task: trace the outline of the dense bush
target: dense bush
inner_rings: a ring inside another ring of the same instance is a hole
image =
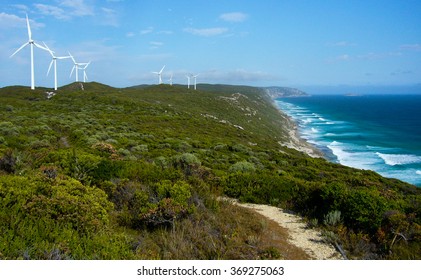
[[[145,226],[151,228],[159,226],[172,226],[175,221],[194,211],[194,206],[191,200],[192,195],[191,191],[191,187],[188,183],[181,181],[174,183],[168,180],[164,180],[160,182],[149,186],[126,181],[123,181],[119,183],[112,197],[119,213],[120,222],[124,225],[134,228],[142,228]]]
[[[25,219],[34,220],[43,219],[64,224],[80,232],[86,233],[93,232],[100,229],[109,223],[109,213],[112,209],[112,204],[107,200],[106,195],[103,191],[97,188],[84,186],[80,182],[70,178],[66,179],[44,179],[37,177],[31,179],[23,177],[7,176],[2,176],[0,179],[0,204],[4,215],[11,215],[14,209],[20,209],[21,213]]]

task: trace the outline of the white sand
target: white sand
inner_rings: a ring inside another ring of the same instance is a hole
[[[234,200],[230,200],[234,203],[239,206],[251,209],[256,211],[262,215],[278,223],[282,227],[286,229],[289,233],[289,242],[294,245],[302,249],[312,258],[318,260],[338,260],[342,258],[332,245],[325,243],[321,235],[321,232],[316,230],[307,228],[301,217],[287,212],[279,208],[267,205],[249,204],[238,203]]]

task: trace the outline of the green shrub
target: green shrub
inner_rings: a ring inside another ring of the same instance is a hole
[[[173,183],[168,180],[164,180],[151,186],[141,186],[125,181],[121,182],[117,188],[113,196],[113,200],[119,211],[119,220],[121,224],[137,229],[145,227],[172,226],[175,220],[179,219],[195,210],[191,200],[192,194],[190,185],[184,181],[180,181]]]
[[[8,173],[14,173],[25,168],[24,157],[25,155],[17,150],[7,149],[0,158],[0,170],[2,170]]]
[[[341,221],[341,212],[337,210],[333,211],[332,211],[326,214],[324,218],[324,224],[327,226],[334,226],[338,225]]]
[[[183,154],[176,156],[173,158],[175,166],[184,169],[187,167],[196,166],[200,166],[201,164],[200,160],[193,154],[189,153],[183,153]]]
[[[94,232],[106,226],[109,222],[109,212],[112,208],[112,204],[108,201],[105,193],[101,190],[97,188],[84,186],[80,182],[70,178],[66,179],[45,180],[35,177],[31,179],[23,177],[4,176],[0,178],[0,208],[3,213],[21,216],[25,220],[35,220],[42,219],[50,222],[68,226],[82,233],[87,233]]]
[[[384,198],[380,196],[375,192],[367,190],[356,190],[350,194],[344,202],[343,208],[341,210],[342,213],[344,213],[344,221],[350,226],[356,229],[362,230],[366,230],[371,233],[375,233],[380,226],[385,212],[387,208],[387,202]]]
[[[234,164],[229,168],[229,171],[233,173],[240,172],[246,173],[250,172],[254,172],[256,169],[254,164],[250,162],[245,161],[241,161]]]
[[[7,136],[17,136],[20,132],[20,127],[18,126],[16,126],[12,123],[8,121],[4,121],[6,122],[0,122],[0,135]]]

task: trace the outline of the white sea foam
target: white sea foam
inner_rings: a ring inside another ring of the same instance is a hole
[[[421,175],[421,170],[417,170],[415,173],[419,175]]]
[[[352,153],[345,151],[345,148],[342,143],[335,141],[334,141],[327,145],[327,146],[337,158],[339,162],[339,163],[350,166],[350,160],[352,156]]]
[[[374,166],[380,163],[380,159],[372,152],[368,152],[360,147],[355,145],[347,144],[342,143],[337,141],[334,141],[327,145],[327,146],[337,158],[338,162],[344,165],[356,168],[363,169],[373,169]]]
[[[391,166],[400,165],[413,164],[417,163],[421,163],[421,156],[419,156],[408,154],[387,154],[376,152],[376,155],[380,157],[385,163],[386,164]]]

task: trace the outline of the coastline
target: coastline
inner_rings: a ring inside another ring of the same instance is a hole
[[[309,143],[303,138],[300,136],[297,123],[277,106],[274,100],[272,100],[273,105],[280,113],[286,121],[287,127],[286,125],[288,136],[289,142],[285,142],[279,141],[278,143],[282,146],[284,146],[288,148],[293,149],[306,154],[311,157],[316,158],[325,158],[324,153],[318,149],[313,145]]]
[[[421,186],[421,156],[419,148],[421,137],[413,128],[419,127],[418,109],[421,99],[409,96],[405,97],[397,95],[374,95],[361,98],[338,96],[315,96],[312,101],[302,99],[296,102],[285,98],[273,100],[278,109],[286,115],[285,119],[290,118],[285,127],[291,130],[299,130],[295,132],[285,130],[285,134],[291,136],[284,145],[305,152],[314,157],[313,150],[319,150],[315,155],[323,158],[327,161],[362,170],[371,170],[387,178],[394,178],[419,187]],[[396,111],[396,117],[389,119],[388,114],[392,109]],[[376,108],[376,114],[372,113],[371,107]],[[337,107],[342,108],[341,112],[335,111]],[[394,108],[392,104],[400,105]]]

